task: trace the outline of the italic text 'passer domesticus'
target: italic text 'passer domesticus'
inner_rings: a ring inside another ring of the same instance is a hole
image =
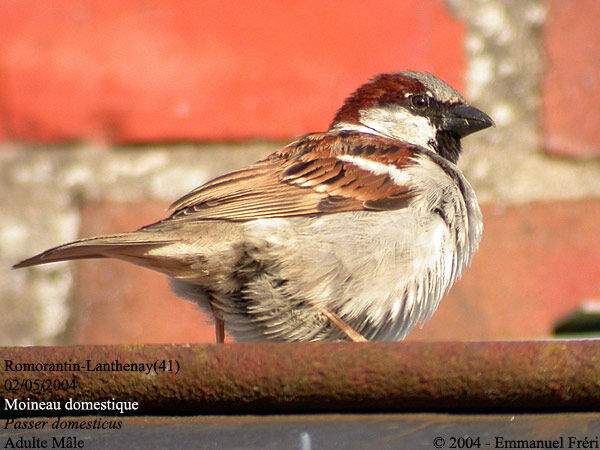
[[[400,340],[418,323],[429,319],[442,297],[471,260],[482,235],[482,219],[475,193],[456,165],[461,149],[460,138],[494,124],[490,117],[468,104],[457,91],[431,74],[407,71],[379,75],[353,93],[338,111],[328,132],[306,135],[255,164],[218,177],[174,202],[172,216],[133,232],[81,240],[54,248],[16,264],[15,268],[65,260],[85,258],[117,258],[167,274],[176,294],[194,301],[214,315],[218,342],[223,342],[224,328],[239,340],[313,341],[324,340]]]

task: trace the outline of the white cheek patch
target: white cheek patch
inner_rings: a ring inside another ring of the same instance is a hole
[[[412,177],[405,171],[399,169],[394,165],[388,165],[357,156],[349,155],[340,155],[336,158],[342,161],[350,163],[360,168],[377,175],[389,175],[392,180],[397,184],[402,185],[407,185],[411,183]]]
[[[402,106],[391,105],[384,107],[372,108],[361,112],[360,117],[361,123],[383,135],[397,139],[433,150],[434,150],[429,143],[434,141],[437,133],[428,118],[414,114]]]

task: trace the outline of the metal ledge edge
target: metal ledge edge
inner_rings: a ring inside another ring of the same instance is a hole
[[[495,342],[441,342],[276,344],[272,343],[208,345],[138,345],[39,347],[1,347],[0,391],[3,403],[2,414],[13,416],[82,415],[115,415],[115,411],[63,410],[37,410],[25,406],[37,402],[103,402],[110,400],[138,403],[138,409],[125,413],[173,415],[209,414],[274,414],[278,413],[383,412],[568,411],[597,410],[600,406],[600,341],[558,341]],[[64,379],[75,382],[67,389],[59,389]],[[23,408],[7,408],[7,400],[15,407],[14,398]]]

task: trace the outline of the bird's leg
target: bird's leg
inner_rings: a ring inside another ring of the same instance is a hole
[[[220,344],[224,343],[225,332],[224,323],[223,319],[221,318],[217,309],[212,302],[210,303],[214,318],[215,322],[215,330],[216,344]]]
[[[369,342],[366,338],[356,331],[340,318],[338,315],[326,308],[323,308],[321,311],[329,320],[339,328],[354,342]]]

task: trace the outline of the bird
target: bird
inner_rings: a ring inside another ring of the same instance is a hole
[[[335,115],[328,131],[306,134],[254,164],[226,173],[196,188],[173,203],[169,217],[131,232],[82,239],[52,248],[12,266],[22,268],[45,263],[86,258],[115,258],[168,275],[174,294],[194,302],[214,319],[216,343],[224,342],[225,330],[238,341],[312,342],[317,341],[395,341],[403,339],[416,325],[429,319],[448,290],[469,264],[479,245],[483,229],[482,215],[475,193],[457,165],[463,137],[495,125],[487,114],[469,104],[453,87],[428,72],[402,71],[378,74],[349,95]]]

